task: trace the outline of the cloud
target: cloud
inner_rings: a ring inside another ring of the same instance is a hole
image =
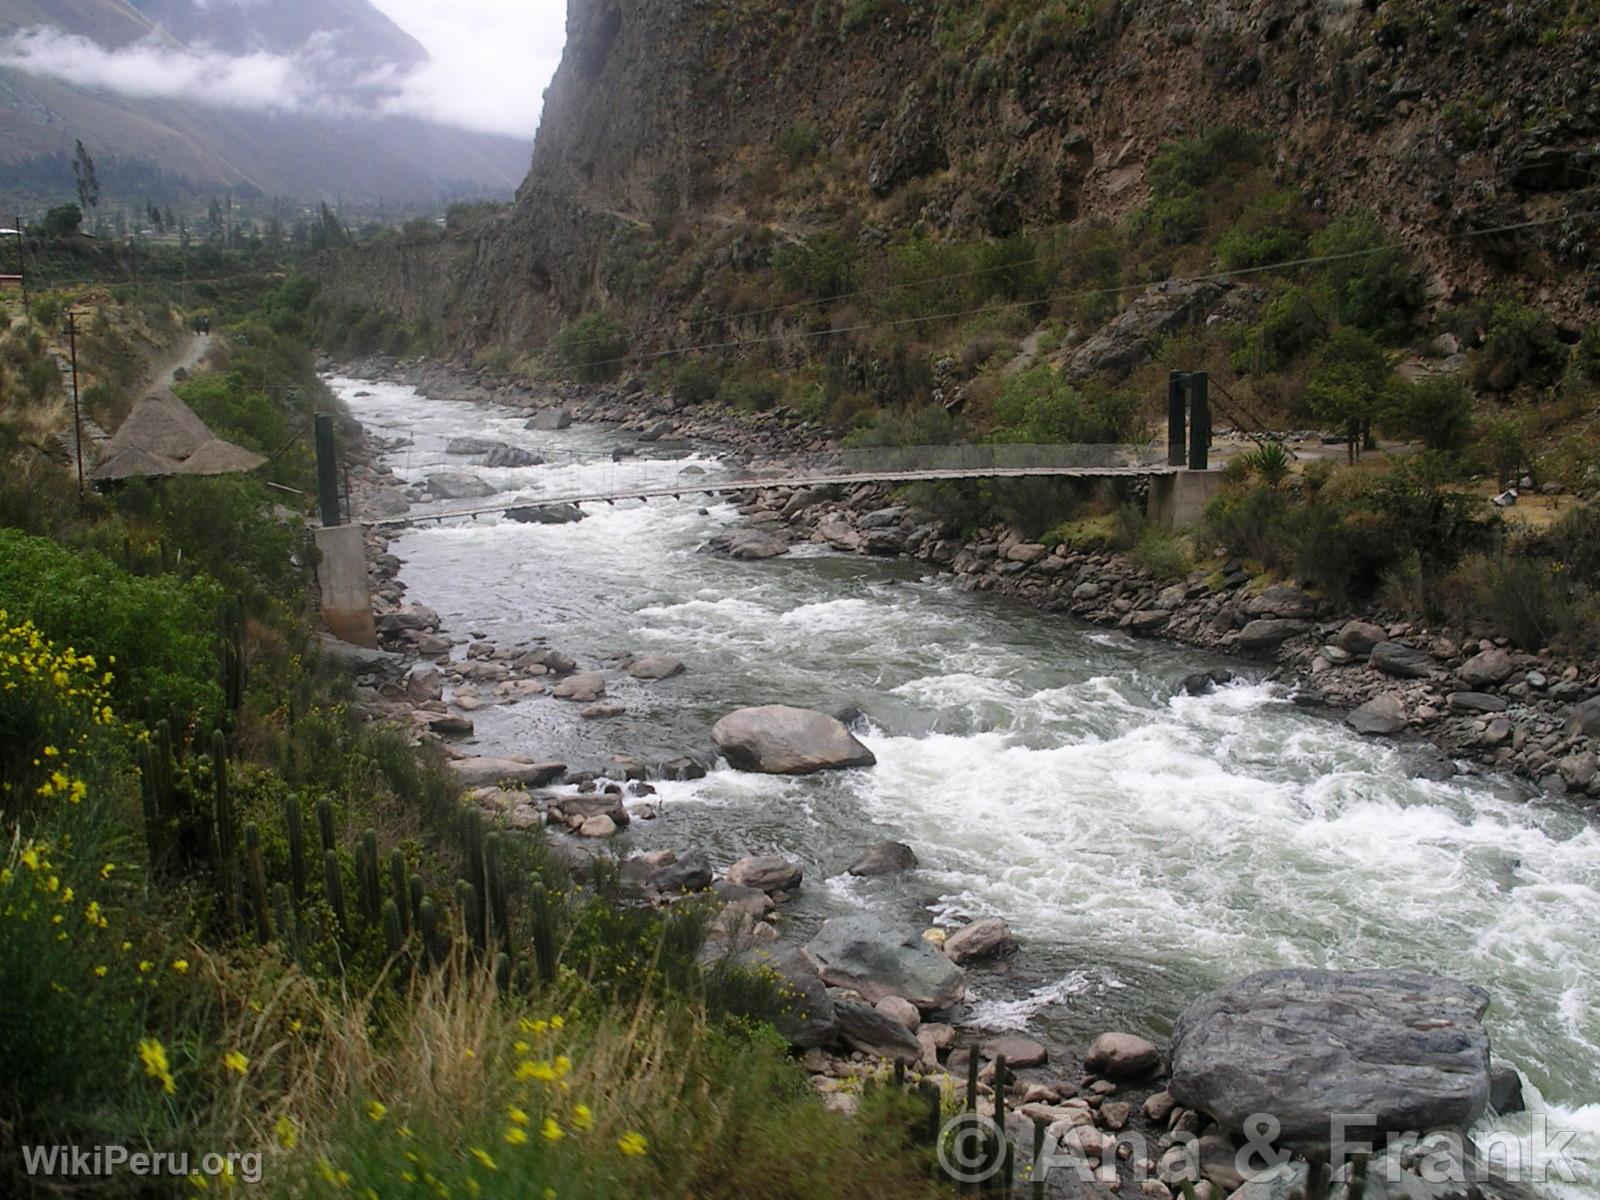
[[[340,60],[330,38],[318,34],[292,55],[266,52],[233,55],[203,44],[182,45],[158,34],[116,49],[103,48],[87,38],[40,26],[0,39],[0,66],[81,86],[141,98],[171,99],[254,111],[416,117],[452,126],[531,139],[539,121],[543,90],[558,64],[565,36],[565,0],[374,0],[377,7],[429,49],[430,60],[411,69],[361,67]],[[248,8],[259,0],[205,0],[210,4]]]

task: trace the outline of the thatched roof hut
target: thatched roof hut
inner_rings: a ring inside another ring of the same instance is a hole
[[[251,471],[267,462],[262,456],[216,437],[200,418],[170,390],[163,389],[141,398],[103,449],[101,461],[89,475],[96,482],[176,475],[212,475]]]
[[[177,473],[185,475],[213,475],[251,471],[265,463],[267,458],[236,445],[217,438],[213,438],[203,444],[177,466]]]

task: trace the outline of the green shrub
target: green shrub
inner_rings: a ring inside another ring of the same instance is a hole
[[[1549,315],[1514,300],[1497,301],[1490,307],[1484,344],[1474,358],[1472,372],[1475,385],[1486,390],[1505,393],[1522,386],[1549,388],[1559,381],[1566,367],[1568,354]]]
[[[53,295],[45,295],[36,300],[33,304],[31,310],[32,318],[36,324],[46,329],[53,328],[59,319],[61,312],[61,304],[59,298]]]
[[[1234,364],[1260,374],[1279,371],[1310,350],[1327,335],[1327,326],[1316,310],[1309,295],[1300,287],[1290,287],[1277,295],[1264,306],[1259,323],[1248,333]]]
[[[687,404],[696,405],[707,403],[717,398],[720,384],[720,374],[715,364],[706,359],[697,358],[684,361],[673,374],[672,393],[675,398]]]
[[[151,722],[175,714],[200,717],[206,727],[217,722],[222,706],[216,637],[221,591],[210,578],[134,577],[96,552],[74,552],[52,542],[0,529],[0,606],[16,617],[31,619],[53,642],[92,655],[114,675],[112,690],[116,711]]]
[[[1506,554],[1490,556],[1480,555],[1469,558],[1446,579],[1443,589],[1445,609],[1451,620],[1468,629],[1485,624],[1526,650],[1536,650],[1553,641],[1569,621],[1568,605],[1554,565],[1547,561]]]
[[[791,290],[819,300],[835,299],[853,291],[859,282],[860,250],[852,242],[836,232],[826,231],[802,243],[786,243],[773,254],[773,265],[781,281]]]
[[[1391,373],[1388,357],[1377,343],[1356,328],[1339,328],[1315,353],[1307,383],[1306,398],[1314,413],[1320,418],[1354,434],[1377,416]]]
[[[30,363],[24,370],[23,381],[25,391],[34,402],[41,402],[48,393],[60,380],[60,373],[52,359],[40,358]]]
[[[1248,470],[1260,477],[1269,487],[1278,487],[1292,470],[1292,458],[1284,446],[1277,441],[1269,441],[1258,446],[1241,457]]]
[[[599,382],[613,378],[619,373],[623,356],[627,349],[626,335],[619,325],[605,312],[592,312],[567,323],[554,339],[557,360],[583,382]]]
[[[878,15],[881,0],[850,0],[840,17],[840,28],[843,33],[853,33],[865,27]]]
[[[1314,255],[1333,257],[1320,269],[1338,319],[1385,340],[1403,336],[1418,302],[1414,281],[1402,246],[1388,235],[1374,214],[1359,211],[1334,220],[1311,239],[1310,248]]]
[[[1465,445],[1470,435],[1472,422],[1472,397],[1467,388],[1457,379],[1447,376],[1434,376],[1414,382],[1398,381],[1392,390],[1385,419],[1386,427],[1398,435],[1419,439],[1431,450],[1458,451]]]
[[[1077,444],[1123,443],[1139,440],[1143,432],[1137,396],[1132,392],[1114,390],[1100,384],[1086,383],[1081,388],[1070,385],[1062,374],[1044,363],[1006,377],[994,402],[994,413],[1002,427],[997,440],[1034,443]]]
[[[814,122],[799,122],[781,131],[774,140],[774,148],[787,167],[793,171],[815,156],[821,148],[822,140],[820,128]]]
[[[1147,527],[1141,534],[1133,551],[1134,561],[1159,581],[1169,581],[1183,577],[1191,570],[1192,564],[1187,546],[1181,538]]]

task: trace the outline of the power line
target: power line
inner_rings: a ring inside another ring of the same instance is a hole
[[[700,344],[586,362],[588,368],[644,362],[702,352],[720,351],[787,341],[799,338],[816,338],[880,329],[896,328],[974,316],[994,314],[1032,306],[1052,300],[1068,300],[1146,291],[1171,285],[1216,282],[1304,267],[1358,259],[1392,251],[1392,247],[1382,246],[1361,250],[1310,256],[1275,263],[1186,276],[1170,276],[1159,280],[1062,292],[1047,292],[1037,297],[964,310],[864,322],[818,330],[805,330]],[[1435,236],[1433,240],[1446,241],[1489,236],[1564,223],[1572,218],[1565,216],[1526,221],[1490,228]]]

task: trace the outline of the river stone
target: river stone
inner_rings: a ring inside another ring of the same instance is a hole
[[[1473,690],[1502,683],[1512,675],[1514,668],[1510,655],[1505,650],[1493,647],[1476,654],[1466,660],[1456,671],[1457,676]]]
[[[887,996],[875,1003],[875,1008],[881,1013],[898,1021],[914,1034],[918,1031],[921,1021],[920,1013],[916,1006],[899,996]]]
[[[904,998],[923,1010],[946,1009],[961,999],[965,991],[965,972],[914,932],[894,929],[872,915],[861,914],[828,919],[804,949],[826,983],[857,990],[871,1004],[891,994]]]
[[[754,971],[775,973],[781,978],[786,1002],[784,1010],[774,1020],[775,1027],[797,1048],[807,1049],[831,1044],[838,1039],[839,1026],[835,1005],[814,967],[798,948],[786,944],[748,948],[735,956],[734,962]]]
[[[1563,728],[1568,737],[1600,735],[1600,696],[1596,696],[1574,706]]]
[[[554,431],[568,428],[572,422],[571,415],[565,407],[555,406],[540,410],[525,423],[525,428],[543,431]]]
[[[1016,943],[1006,923],[999,918],[989,917],[978,919],[948,935],[944,947],[945,954],[954,962],[961,964],[986,958],[1001,956],[1015,951]]]
[[[1342,627],[1335,642],[1339,648],[1357,657],[1367,657],[1375,646],[1387,639],[1386,631],[1380,626],[1358,620],[1350,620]]]
[[[730,536],[728,543],[728,552],[731,557],[742,560],[764,559],[779,556],[788,552],[789,547],[787,541],[781,538],[756,529],[741,529]]]
[[[1408,678],[1428,678],[1434,673],[1436,662],[1428,652],[1396,641],[1384,641],[1373,647],[1370,656],[1370,663],[1379,670],[1391,675]]]
[[[433,473],[427,476],[427,489],[436,497],[442,499],[460,499],[488,497],[496,493],[495,487],[470,472],[449,471]]]
[[[1170,613],[1159,609],[1135,610],[1130,616],[1128,620],[1129,627],[1138,632],[1153,632],[1167,625],[1170,619]]]
[[[913,1032],[893,1016],[880,1011],[871,1004],[836,991],[830,991],[841,1037],[852,1049],[885,1058],[914,1062],[922,1056],[922,1044]]]
[[[1514,1065],[1503,1061],[1492,1061],[1490,1076],[1490,1107],[1498,1114],[1502,1116],[1523,1112],[1525,1108],[1521,1077]]]
[[[1027,1037],[1008,1035],[986,1041],[979,1050],[982,1058],[991,1061],[1003,1055],[1009,1068],[1026,1068],[1040,1065],[1048,1061],[1048,1051],[1042,1043]]]
[[[1308,632],[1314,627],[1309,621],[1281,618],[1259,618],[1249,621],[1239,632],[1237,645],[1240,650],[1246,652],[1258,652],[1272,649],[1288,639]]]
[[[1457,712],[1490,714],[1504,712],[1508,706],[1507,701],[1498,696],[1480,692],[1468,691],[1459,691],[1448,694],[1448,703],[1451,710]]]
[[[1490,1000],[1483,989],[1450,979],[1397,970],[1344,972],[1286,968],[1254,974],[1193,1001],[1175,1026],[1170,1047],[1171,1093],[1181,1105],[1207,1113],[1228,1131],[1243,1132],[1250,1115],[1268,1111],[1282,1124],[1279,1146],[1313,1153],[1327,1150],[1333,1114],[1371,1114],[1375,1133],[1467,1127],[1485,1110],[1489,1094],[1489,1044],[1480,1020]]]
[[[573,523],[583,520],[586,514],[575,504],[562,504],[521,507],[508,509],[504,515],[511,521],[528,524],[553,525]]]
[[[1088,1073],[1119,1081],[1141,1078],[1155,1071],[1161,1063],[1161,1055],[1155,1046],[1146,1039],[1126,1032],[1104,1032],[1094,1040],[1084,1058],[1084,1068]]]
[[[717,722],[710,733],[715,746],[735,769],[778,774],[805,774],[821,770],[873,765],[876,761],[871,751],[855,738],[841,722],[826,713],[784,705],[766,705],[735,710]]]
[[[748,856],[737,861],[728,869],[727,876],[728,881],[739,886],[758,889],[766,893],[792,890],[801,884],[803,873],[801,865],[778,855]]]
[[[1384,694],[1367,701],[1346,715],[1346,722],[1358,732],[1366,735],[1387,736],[1395,734],[1406,728],[1408,719],[1404,703],[1397,694]]]
[[[903,843],[891,840],[879,843],[866,851],[847,868],[849,874],[856,876],[876,876],[894,873],[915,868],[918,860],[912,849]]]
[[[581,836],[595,838],[605,838],[613,836],[617,831],[618,827],[612,817],[604,813],[599,813],[582,820],[575,831]]]
[[[496,443],[486,454],[483,465],[490,468],[520,468],[544,464],[545,458],[531,451],[505,443]]]
[[[649,877],[649,885],[659,892],[669,895],[684,892],[701,891],[712,887],[713,873],[704,851],[692,849],[678,854],[673,861],[657,868]]]
[[[443,678],[441,672],[432,665],[419,663],[411,668],[406,677],[405,683],[407,699],[414,704],[421,704],[442,699],[443,691]]]
[[[669,678],[685,671],[685,666],[681,659],[666,655],[647,655],[634,660],[627,668],[630,675],[637,679],[654,681]]]
[[[1180,693],[1193,696],[1199,696],[1209,694],[1215,691],[1217,687],[1231,683],[1237,678],[1233,672],[1225,668],[1215,668],[1210,670],[1192,673],[1184,677],[1180,682],[1177,689]]]
[[[1317,609],[1317,601],[1304,591],[1291,585],[1279,584],[1267,588],[1246,602],[1245,610],[1248,615],[1296,619],[1306,619],[1314,616]]]
[[[532,762],[527,760],[486,756],[477,756],[453,760],[448,764],[461,784],[468,788],[494,785],[506,781],[535,786],[545,786],[558,780],[566,772],[565,764]]]
[[[605,694],[605,684],[603,675],[597,672],[583,672],[569,676],[556,684],[551,693],[556,698],[588,703],[596,701]]]

